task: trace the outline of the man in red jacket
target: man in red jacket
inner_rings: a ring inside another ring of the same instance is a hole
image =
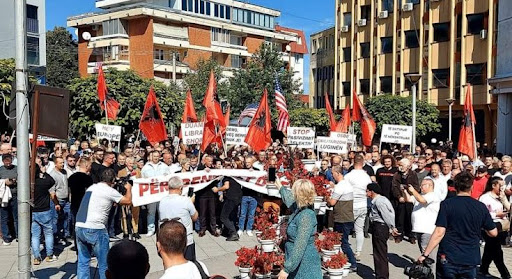
[[[478,200],[479,198],[483,193],[485,189],[488,179],[488,174],[487,172],[488,170],[486,166],[481,166],[477,168],[476,175],[473,184],[473,189],[471,195],[471,197]]]

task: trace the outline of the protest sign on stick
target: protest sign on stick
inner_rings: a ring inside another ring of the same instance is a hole
[[[381,137],[381,142],[391,143],[398,144],[411,145],[412,141],[412,126],[394,125],[384,124],[382,128]]]
[[[247,146],[247,143],[245,143],[245,138],[246,136],[248,131],[248,127],[244,127],[228,126],[226,129],[226,144],[229,145],[236,145]]]
[[[347,145],[347,139],[334,137],[323,137],[319,136],[318,138],[317,136],[317,148],[319,152],[323,152],[339,154],[344,154],[348,152]]]
[[[292,145],[296,145],[297,148],[314,148],[315,135],[315,131],[313,128],[299,127],[288,127],[287,132],[287,134],[288,144]]]
[[[122,130],[122,126],[108,125],[97,123],[95,124],[97,140],[101,143],[102,139],[107,139],[111,145],[114,151],[119,152],[119,147],[121,139]]]
[[[194,122],[190,123],[182,123],[181,126],[181,131],[184,145],[190,145],[201,144],[203,139],[204,122]]]

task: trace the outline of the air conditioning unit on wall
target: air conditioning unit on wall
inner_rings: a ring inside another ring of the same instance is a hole
[[[362,27],[367,25],[367,20],[365,19],[360,19],[358,22],[358,26]]]
[[[381,11],[379,14],[379,18],[382,19],[388,18],[389,14],[387,10],[383,10],[385,11]]]
[[[484,40],[485,39],[487,38],[487,31],[488,30],[484,29],[480,31],[480,39]]]
[[[412,3],[405,3],[402,8],[403,11],[406,12],[412,11],[414,6],[413,5]]]
[[[345,33],[348,32],[349,32],[349,26],[342,26],[341,28],[341,32]]]

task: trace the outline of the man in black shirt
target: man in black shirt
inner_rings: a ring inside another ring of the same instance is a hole
[[[195,193],[199,206],[199,213],[200,227],[199,236],[203,238],[208,227],[209,233],[216,237],[220,235],[216,230],[216,208],[215,204],[216,200],[216,195],[213,190],[213,186],[217,186],[218,181],[215,180],[205,188]],[[207,155],[204,159],[204,163],[199,165],[197,168],[198,171],[203,170],[208,171],[213,168],[213,158],[211,155]],[[209,214],[209,222],[206,220]]]
[[[100,181],[101,167],[103,162],[104,154],[104,150],[99,147],[94,150],[94,152],[93,161],[91,165],[91,170],[90,174],[94,182],[94,183],[98,183]]]
[[[79,162],[78,168],[78,172],[71,175],[68,180],[68,185],[70,189],[71,197],[71,203],[70,207],[73,218],[73,226],[83,197],[85,194],[87,188],[93,184],[93,181],[89,173],[91,169],[91,160],[88,158],[81,158]]]
[[[34,192],[34,206],[32,210],[31,241],[32,252],[34,256],[33,264],[38,266],[41,262],[40,245],[40,239],[41,231],[42,229],[45,239],[45,244],[47,257],[46,258],[46,262],[52,262],[57,260],[57,258],[53,253],[53,246],[54,241],[52,223],[52,213],[50,209],[50,198],[52,199],[55,205],[55,209],[59,212],[60,208],[55,192],[50,194],[49,190],[55,183],[54,179],[46,173],[46,168],[36,165],[36,172]]]
[[[243,193],[241,185],[231,177],[225,177],[223,181],[223,186],[219,188],[215,187],[213,188],[214,192],[224,191],[224,204],[221,213],[220,218],[225,227],[228,231],[228,236],[227,241],[238,241],[239,237],[233,221],[229,218],[234,211],[238,211],[238,207],[241,202]]]
[[[477,267],[481,262],[479,241],[481,236],[482,229],[484,229],[486,234],[491,237],[496,237],[498,233],[496,226],[491,217],[488,210],[484,204],[470,197],[473,185],[473,175],[467,172],[463,172],[454,177],[454,185],[457,192],[457,196],[446,200],[441,203],[440,210],[436,222],[436,226],[428,245],[423,254],[418,258],[418,262],[423,262],[427,256],[439,245],[436,263],[436,278],[477,278]]]
[[[392,195],[392,191],[391,193],[393,177],[396,172],[398,172],[398,168],[394,166],[394,161],[393,157],[389,155],[382,156],[382,160],[384,167],[378,169],[376,173],[376,178],[377,182],[381,188],[382,193],[381,194],[391,201]]]

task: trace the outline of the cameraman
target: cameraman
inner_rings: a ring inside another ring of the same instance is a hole
[[[496,237],[498,234],[496,226],[493,222],[488,210],[484,204],[471,198],[470,194],[472,190],[473,180],[473,176],[469,173],[465,171],[454,177],[454,186],[457,192],[457,196],[446,200],[441,203],[440,210],[436,222],[436,227],[427,247],[422,255],[418,258],[418,262],[422,263],[431,252],[439,245],[436,267],[436,278],[476,278],[477,274],[477,266],[480,265],[480,248],[479,241],[482,227],[490,237]]]
[[[434,191],[434,182],[431,177],[425,177],[420,186],[421,194],[417,192],[415,188],[409,185],[407,189],[404,189],[404,193],[406,197],[406,201],[413,204],[413,208],[411,220],[412,220],[412,230],[416,235],[418,241],[418,245],[421,253],[424,253],[435,227],[435,222],[438,215],[441,200]]]
[[[126,193],[123,197],[119,192],[112,188],[117,177],[113,169],[106,169],[100,176],[101,182],[94,184],[88,188],[83,198],[77,215],[76,230],[76,234],[78,249],[78,261],[77,274],[78,278],[90,278],[90,268],[91,252],[93,251],[97,258],[101,279],[105,279],[105,272],[107,268],[107,255],[109,248],[109,238],[107,230],[107,226],[110,209],[112,208],[113,203],[117,203],[121,205],[130,205],[132,201],[131,184],[127,183],[124,185],[126,189]]]
[[[128,222],[131,222],[131,231],[133,239],[140,239],[140,236],[138,232],[139,218],[140,211],[140,207],[133,207],[133,205],[126,205],[122,207],[122,217],[121,222],[123,233],[123,238],[129,238]],[[125,168],[118,172],[118,176],[125,181],[129,179],[133,180],[141,177],[141,171],[135,167],[137,167],[134,157],[127,157],[125,161]],[[129,215],[131,215],[131,220],[128,219]]]

